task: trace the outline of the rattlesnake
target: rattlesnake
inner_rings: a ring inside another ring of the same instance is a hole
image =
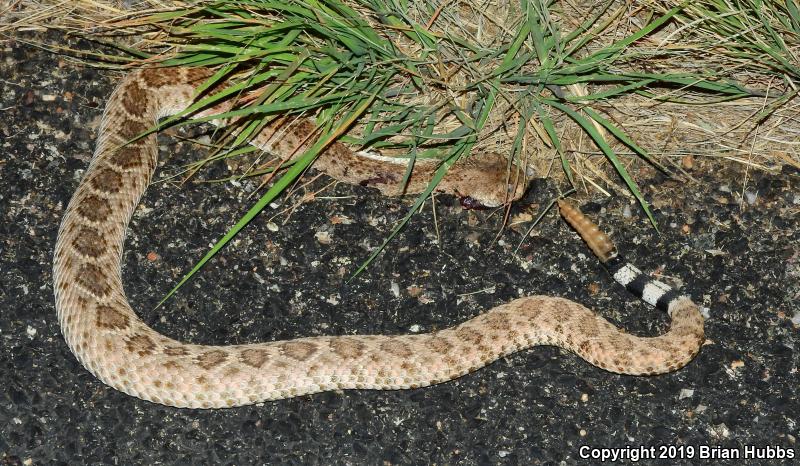
[[[210,73],[204,69],[142,69],[129,74],[112,94],[104,114],[93,159],[66,210],[55,247],[54,282],[56,308],[65,341],[81,363],[104,383],[131,395],[157,403],[179,407],[208,408],[230,407],[336,389],[397,389],[421,387],[457,378],[504,356],[535,345],[556,345],[574,352],[593,364],[613,372],[644,375],[673,371],[691,361],[704,341],[703,319],[697,306],[688,298],[647,277],[618,257],[609,240],[576,210],[563,203],[561,210],[603,260],[616,279],[648,302],[670,313],[671,329],[660,337],[640,338],[621,331],[580,304],[558,297],[534,296],[513,300],[452,328],[425,334],[324,336],[235,346],[205,346],[182,343],[157,333],[136,316],[125,297],[119,268],[127,224],[156,167],[157,153],[155,135],[149,135],[127,145],[123,144],[151,127],[157,119],[184,109],[191,103],[196,88]],[[340,180],[372,186],[389,195],[423,191],[436,165],[419,161],[406,188],[401,185],[406,166],[356,154],[335,142],[316,160],[316,167]],[[525,183],[509,183],[506,159],[491,154],[455,165],[436,189],[488,205],[497,205],[521,197]],[[298,120],[268,126],[255,143],[279,154],[302,152],[315,128],[309,121]]]

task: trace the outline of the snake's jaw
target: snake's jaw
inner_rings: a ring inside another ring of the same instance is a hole
[[[507,183],[497,183],[497,189],[486,193],[482,193],[478,192],[470,197],[475,201],[485,208],[492,208],[510,204],[522,198],[527,190],[528,184],[526,179],[515,180]]]
[[[495,191],[485,192],[476,191],[471,195],[464,195],[457,193],[456,194],[462,207],[466,210],[483,210],[498,207],[509,204],[521,198],[525,190],[510,184],[506,193],[499,189]]]
[[[512,202],[516,201],[520,199],[524,196],[528,189],[529,185],[529,178],[523,177],[520,179],[507,185],[508,194],[508,198],[507,202]]]
[[[456,195],[465,209],[476,210],[499,207],[516,201],[522,198],[528,189],[528,178],[512,165],[510,173],[506,168],[499,170],[487,170],[480,175],[464,177],[453,182],[448,182],[445,188],[440,190]]]
[[[465,210],[484,210],[490,207],[495,207],[493,206],[488,206],[484,204],[478,200],[470,196],[462,196],[458,199],[461,205]]]

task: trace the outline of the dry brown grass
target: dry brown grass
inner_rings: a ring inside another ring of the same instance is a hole
[[[713,164],[740,165],[746,170],[777,171],[786,164],[800,169],[800,124],[797,99],[791,99],[772,109],[773,96],[792,90],[792,79],[782,79],[773,72],[725,53],[725,39],[709,43],[709,36],[692,29],[692,24],[675,21],[631,46],[627,55],[632,58],[619,65],[633,71],[692,72],[711,69],[721,77],[734,79],[762,95],[712,104],[672,103],[632,93],[593,103],[592,107],[614,122],[664,165],[691,179],[691,172]],[[164,32],[138,23],[141,13],[133,15],[118,2],[98,1],[46,1],[21,0],[7,3],[2,9],[1,34],[24,40],[36,40],[23,32],[56,29],[70,34],[119,41],[138,49],[151,50],[172,47],[174,42]],[[412,9],[409,14],[435,34],[457,31],[459,35],[488,48],[513,39],[513,25],[519,20],[520,10],[507,1],[445,0],[430,14],[428,9]],[[590,190],[628,194],[627,190],[606,164],[606,157],[575,123],[563,115],[554,115],[555,124],[576,175],[576,182]],[[598,34],[586,44],[586,54],[632,33],[647,23],[651,11],[671,6],[669,1],[632,3],[617,1],[596,21]],[[447,60],[431,68],[436,72],[428,78],[434,91],[424,96],[424,101],[409,100],[410,104],[436,105],[448,100],[467,106],[474,95],[463,91],[466,82],[475,79],[475,69],[458,66],[458,50],[454,47],[443,47]],[[520,121],[512,94],[502,92],[475,149],[508,152]],[[558,155],[537,120],[533,119],[524,133],[523,148],[541,176],[558,176],[562,174]],[[564,30],[576,28],[597,5],[579,0],[562,0],[551,9],[552,23]],[[648,164],[604,133],[630,171],[650,170]],[[681,89],[656,89],[659,98],[673,98],[688,102],[708,101],[708,97]],[[136,10],[153,11],[186,3],[148,0],[136,3]],[[574,84],[562,89],[567,95],[583,95],[599,91],[600,85]],[[398,46],[411,57],[420,52],[417,43],[396,37]],[[451,116],[444,115],[436,128],[444,132],[461,124]]]

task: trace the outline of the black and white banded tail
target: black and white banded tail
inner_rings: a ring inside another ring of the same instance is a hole
[[[617,282],[633,294],[647,303],[661,310],[671,314],[671,305],[678,302],[679,298],[689,298],[681,294],[670,286],[652,278],[642,272],[636,267],[627,262],[618,252],[611,239],[575,207],[566,201],[560,199],[558,203],[560,212],[563,217],[579,234]]]

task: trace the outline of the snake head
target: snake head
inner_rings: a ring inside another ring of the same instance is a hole
[[[465,209],[479,209],[492,208],[511,203],[521,198],[526,192],[528,185],[528,177],[524,170],[509,162],[504,156],[496,153],[485,153],[461,161],[448,172],[438,186],[437,190],[456,195]]]

